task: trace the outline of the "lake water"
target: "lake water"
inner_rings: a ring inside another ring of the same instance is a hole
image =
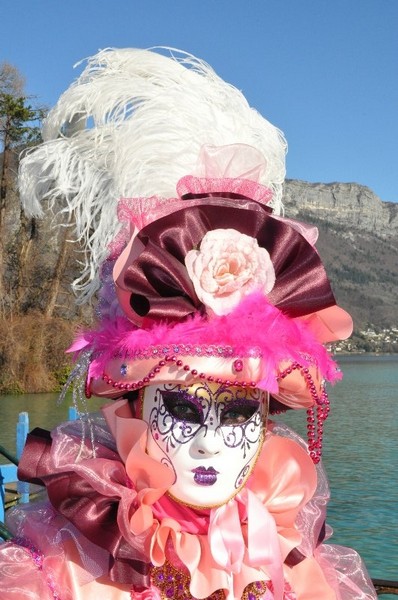
[[[329,478],[332,494],[328,512],[328,522],[334,529],[333,542],[355,548],[363,556],[372,577],[398,581],[398,356],[377,356],[363,355],[358,357],[344,356],[337,358],[344,373],[344,380],[329,390],[332,411],[325,425],[323,458]],[[53,394],[42,395],[0,396],[0,444],[11,450],[15,451],[15,425],[20,411],[29,411],[31,428],[38,426],[50,428],[67,418],[68,401],[59,407]],[[305,436],[306,422],[305,411],[289,411],[282,419]],[[103,401],[89,399],[90,410],[96,411]]]
[[[355,357],[339,357],[338,361],[344,373],[343,380],[330,389],[331,413],[325,424],[323,460],[328,476],[332,493],[328,511],[328,522],[334,529],[333,542],[355,548],[364,559],[372,577],[398,580],[398,356],[362,356]],[[305,416],[291,410],[284,420],[305,436]]]

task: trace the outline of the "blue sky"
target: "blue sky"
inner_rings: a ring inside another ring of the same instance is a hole
[[[0,58],[17,66],[26,77],[28,93],[36,95],[41,102],[51,106],[81,70],[72,68],[77,61],[107,47],[150,47],[156,45],[167,45],[190,52],[209,62],[219,75],[243,91],[251,105],[284,131],[288,141],[287,176],[314,182],[357,182],[368,186],[384,201],[398,201],[398,0],[101,0],[2,0],[0,4],[1,19]]]

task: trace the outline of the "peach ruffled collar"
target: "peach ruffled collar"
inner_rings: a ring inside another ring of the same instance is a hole
[[[246,586],[255,581],[273,580],[275,600],[283,599],[283,563],[290,552],[300,544],[301,535],[295,526],[296,516],[313,494],[316,486],[316,473],[314,465],[305,450],[291,440],[269,434],[248,485],[226,504],[221,507],[197,513],[191,527],[178,509],[174,510],[170,502],[166,511],[161,500],[174,481],[174,476],[170,469],[146,455],[147,426],[145,422],[133,418],[127,400],[120,400],[104,407],[103,412],[115,440],[129,480],[136,493],[135,509],[128,517],[128,537],[144,539],[144,547],[153,565],[160,566],[165,563],[171,545],[176,556],[189,572],[191,580],[190,589],[192,596],[205,599],[218,589],[227,589],[228,598],[241,598]]]

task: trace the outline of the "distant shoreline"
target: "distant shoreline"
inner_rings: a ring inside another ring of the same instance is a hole
[[[385,353],[367,352],[359,353],[340,352],[336,353],[332,353],[334,359],[336,360],[343,359],[348,362],[350,360],[361,361],[359,360],[383,359],[387,361],[389,360],[393,361],[398,360],[398,353]]]

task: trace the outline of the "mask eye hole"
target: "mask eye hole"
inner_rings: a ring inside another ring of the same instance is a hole
[[[201,408],[193,398],[178,393],[170,392],[162,392],[163,402],[168,413],[173,417],[179,421],[182,421],[190,423],[201,424],[203,415]]]
[[[260,403],[246,400],[244,403],[240,401],[232,401],[227,404],[220,415],[220,424],[223,426],[228,426],[241,425],[253,417],[253,416],[259,409]]]

